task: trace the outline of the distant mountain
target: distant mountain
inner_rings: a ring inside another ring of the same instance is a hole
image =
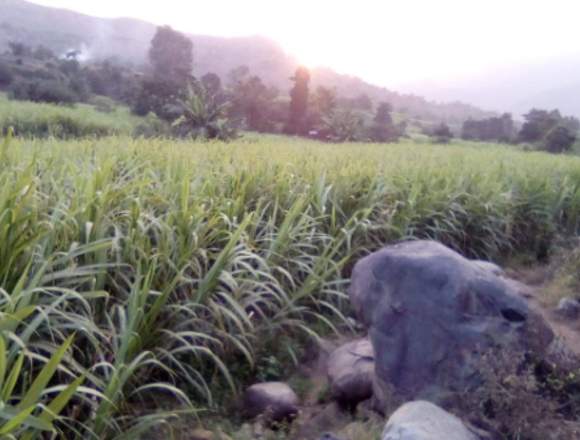
[[[551,110],[557,108],[564,114],[580,117],[580,52],[578,53],[546,59],[511,64],[503,69],[495,69],[484,74],[467,77],[458,80],[411,84],[404,86],[405,90],[440,100],[456,100],[467,101],[476,105],[498,111],[508,111],[519,117],[534,107]]]
[[[145,64],[149,44],[157,27],[151,23],[129,18],[108,19],[93,17],[71,11],[41,6],[22,0],[0,0],[0,50],[6,48],[9,41],[19,41],[31,46],[43,45],[61,54],[73,49],[81,50],[83,59],[100,59],[114,57],[137,66]],[[298,64],[296,60],[284,52],[278,44],[262,37],[248,37],[226,38],[196,35],[190,35],[194,45],[194,74],[199,76],[212,71],[224,79],[233,68],[245,65],[267,83],[287,92],[290,86],[290,79]],[[423,120],[458,123],[468,118],[483,118],[492,114],[473,106],[459,102],[438,103],[428,101],[421,97],[410,94],[401,94],[369,84],[358,78],[339,74],[329,69],[323,68],[312,70],[313,86],[322,85],[335,87],[341,96],[352,98],[364,93],[376,101],[385,100],[391,102],[397,110],[405,112],[411,117]]]

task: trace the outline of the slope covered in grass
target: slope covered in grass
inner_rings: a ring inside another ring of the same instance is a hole
[[[352,265],[357,257],[395,240],[417,237],[437,239],[473,257],[496,258],[524,250],[542,257],[558,234],[577,234],[580,227],[580,158],[520,152],[497,146],[396,144],[392,145],[353,144],[331,145],[287,138],[249,136],[229,144],[133,140],[125,136],[94,140],[14,140],[0,148],[0,312],[20,318],[11,321],[13,337],[5,335],[7,372],[22,352],[27,359],[12,400],[15,404],[44,357],[74,334],[73,345],[51,385],[65,384],[80,376],[84,382],[61,412],[75,420],[55,424],[69,438],[113,438],[121,433],[127,439],[168,416],[156,408],[157,395],[172,396],[175,405],[188,409],[219,405],[255,373],[264,356],[296,357],[296,341],[318,330],[329,329],[349,314],[345,292]]]
[[[99,112],[93,106],[84,104],[77,104],[73,106],[67,106],[21,101],[8,100],[5,95],[0,93],[0,134],[7,132],[8,127],[13,127],[17,136],[30,137],[53,137],[65,139],[84,137],[99,137],[115,135],[130,135],[141,118],[131,115],[127,108],[118,107],[109,113]]]

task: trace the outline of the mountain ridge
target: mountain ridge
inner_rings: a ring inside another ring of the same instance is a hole
[[[155,24],[129,17],[111,18],[99,18],[73,11],[38,5],[24,0],[0,0],[2,15],[0,19],[0,50],[7,47],[9,41],[21,41],[31,46],[44,45],[62,55],[72,49],[81,49],[85,58],[101,59],[113,57],[139,67],[145,63],[149,44],[157,28]],[[232,37],[219,37],[186,33],[194,45],[194,74],[199,76],[211,71],[225,79],[231,70],[242,65],[247,65],[253,74],[260,76],[265,83],[286,92],[291,86],[290,78],[299,64],[297,60],[285,52],[276,42],[262,36]],[[430,101],[420,96],[400,93],[368,83],[355,76],[340,74],[329,68],[314,68],[312,72],[312,88],[322,85],[336,88],[337,92],[344,97],[353,98],[363,93],[368,95],[375,101],[389,101],[398,110],[407,113],[412,117],[433,121],[459,123],[468,118],[484,118],[495,113],[455,100],[445,103]]]

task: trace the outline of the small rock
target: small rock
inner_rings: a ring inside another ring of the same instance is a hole
[[[556,310],[559,315],[568,319],[573,320],[577,319],[580,315],[580,303],[578,300],[568,297],[566,297],[561,299]]]
[[[333,398],[343,405],[354,408],[359,403],[372,397],[373,391],[374,361],[374,351],[370,340],[365,338],[351,342],[340,347],[331,354],[328,360],[328,375],[331,388],[331,394]]]
[[[477,440],[477,437],[471,432],[467,428],[460,419],[437,406],[431,403],[424,401],[414,401],[406,404],[399,408],[390,418],[383,433],[382,440]]]
[[[246,390],[243,400],[243,410],[247,417],[252,418],[262,415],[269,422],[275,422],[290,421],[297,415],[298,411],[299,399],[295,392],[286,384],[281,382],[267,382],[253,385]]]

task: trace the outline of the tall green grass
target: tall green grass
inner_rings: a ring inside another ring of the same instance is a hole
[[[64,438],[136,438],[155,424],[168,423],[175,412],[166,413],[158,409],[169,406],[191,411],[218,405],[225,389],[234,395],[241,384],[236,372],[253,369],[273,341],[292,352],[292,344],[280,344],[281,338],[316,337],[315,329],[332,329],[349,314],[345,292],[350,269],[357,258],[388,243],[407,238],[433,238],[472,256],[496,258],[517,252],[544,253],[558,234],[577,234],[580,227],[580,158],[517,152],[504,147],[435,146],[406,143],[391,145],[353,144],[331,145],[271,136],[244,138],[230,144],[131,139],[126,136],[84,141],[14,140],[5,144],[0,155],[0,312],[19,316],[19,326],[3,333],[13,360],[21,351],[26,354],[18,387],[24,392],[52,354],[74,334],[74,343],[30,415],[40,418],[45,404],[68,384],[76,384],[71,400],[50,422]]]
[[[131,115],[128,109],[119,107],[109,113],[99,112],[92,106],[84,104],[77,104],[73,106],[67,106],[10,100],[0,93],[0,134],[6,134],[9,127],[13,127],[17,136],[42,138],[53,137],[63,139],[67,139],[87,137],[101,137],[115,135],[130,135],[141,119]]]

